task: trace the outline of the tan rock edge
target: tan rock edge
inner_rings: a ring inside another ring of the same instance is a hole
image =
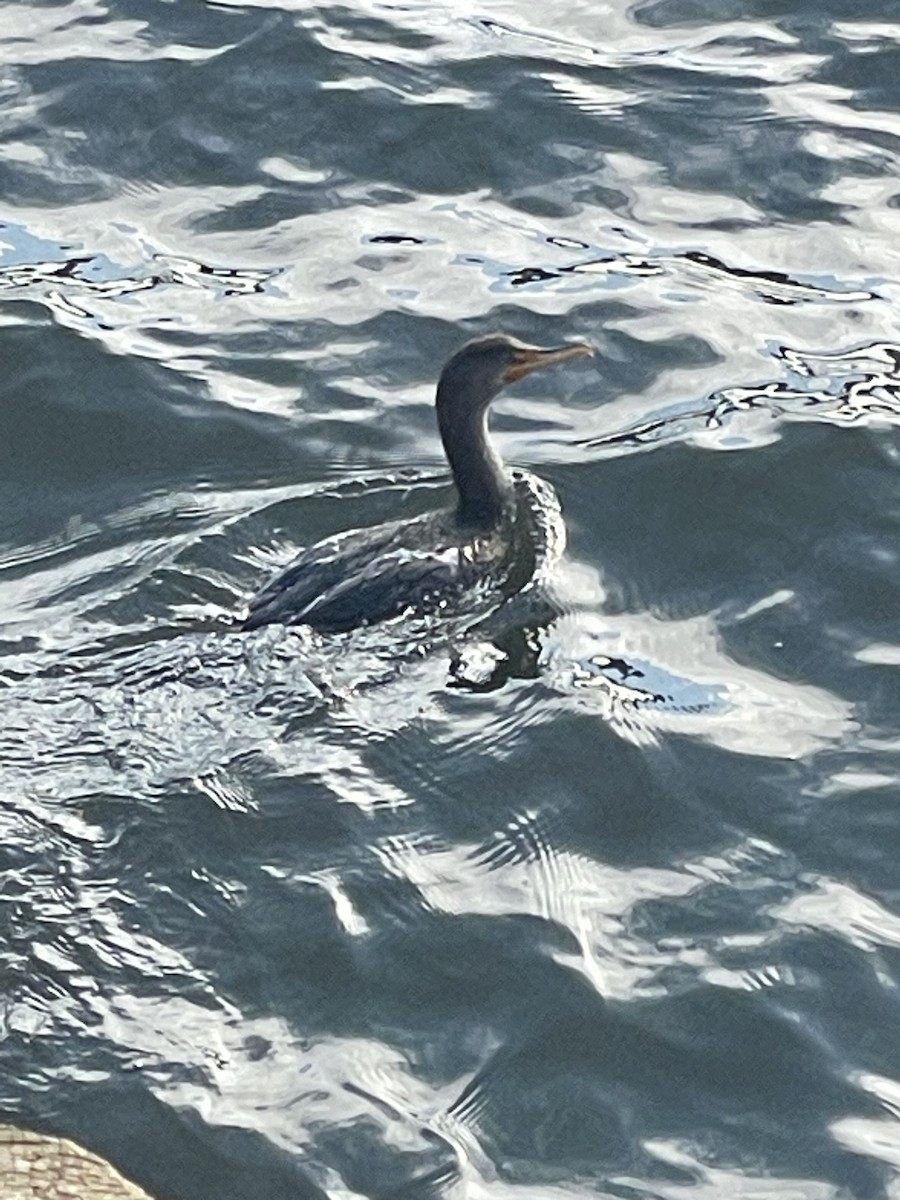
[[[0,1125],[0,1197],[4,1200],[154,1200],[145,1191],[122,1176],[106,1161],[68,1140],[34,1132],[7,1125]]]

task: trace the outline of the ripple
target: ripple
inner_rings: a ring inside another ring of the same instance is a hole
[[[548,682],[580,707],[589,707],[625,739],[651,743],[662,730],[696,735],[733,753],[792,759],[805,757],[836,742],[856,729],[852,707],[821,689],[794,684],[730,660],[722,651],[715,621],[707,617],[681,621],[660,620],[648,614],[620,615],[603,620],[580,615],[562,619],[549,630],[542,656]]]

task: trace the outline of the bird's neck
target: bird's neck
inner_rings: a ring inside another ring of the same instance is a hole
[[[458,523],[463,527],[484,530],[496,528],[509,512],[513,495],[512,481],[488,436],[486,410],[460,413],[458,405],[451,408],[442,405],[439,390],[437,410],[440,434],[457,490],[459,499],[455,515]]]

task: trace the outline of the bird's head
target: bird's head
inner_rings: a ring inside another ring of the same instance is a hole
[[[469,341],[449,359],[441,374],[437,395],[438,409],[452,409],[456,419],[484,411],[492,399],[504,386],[542,367],[594,352],[584,343],[572,343],[554,348],[540,348],[527,345],[506,334],[493,334]]]

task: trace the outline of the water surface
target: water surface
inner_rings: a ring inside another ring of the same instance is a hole
[[[888,5],[832,0],[528,4],[177,2],[0,2],[0,686],[1,1114],[84,1141],[158,1195],[183,1200],[379,1197],[516,1200],[900,1195],[900,840],[898,836],[900,348],[900,18]],[[498,329],[541,344],[587,339],[598,355],[520,383],[497,403],[494,425],[505,458],[554,485],[570,539],[548,609],[491,638],[407,622],[330,639],[274,627],[242,636],[229,621],[269,572],[319,536],[443,503],[449,494],[431,404],[439,365],[469,336]]]

